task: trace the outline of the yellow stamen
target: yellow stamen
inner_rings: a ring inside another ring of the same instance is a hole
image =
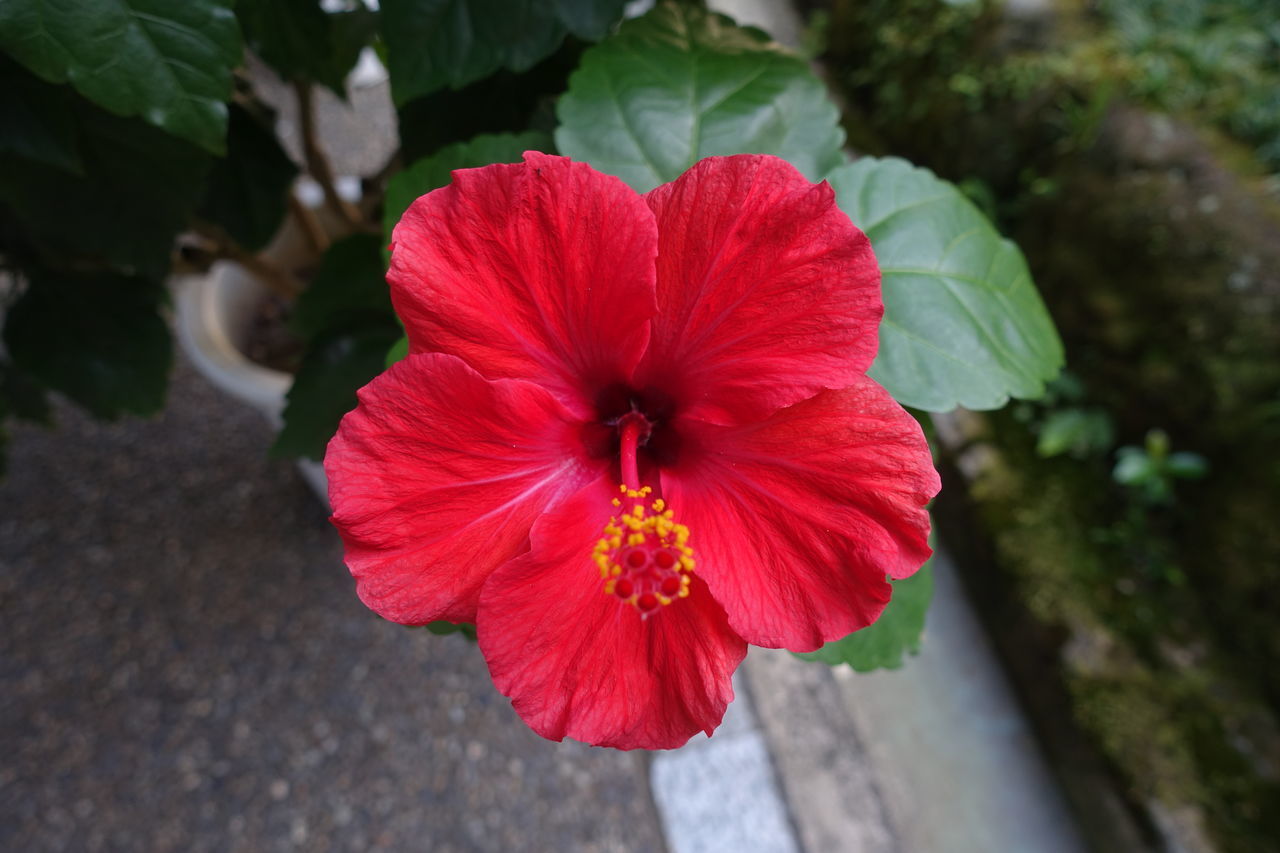
[[[675,520],[674,512],[662,498],[648,501],[653,489],[647,486],[636,489],[621,485],[612,505],[620,509],[624,499],[632,502],[629,509],[610,518],[592,552],[593,559],[601,573],[605,593],[614,596],[635,607],[646,617],[679,599],[688,597],[695,563],[692,549],[688,545],[690,530]]]

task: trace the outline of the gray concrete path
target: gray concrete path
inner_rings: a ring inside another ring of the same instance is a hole
[[[1063,796],[1041,756],[1030,729],[944,551],[934,558],[935,596],[928,614],[922,650],[899,670],[856,673],[846,667],[834,669],[801,661],[785,652],[753,649],[744,669],[761,725],[776,763],[794,826],[807,853],[1081,853],[1086,849]]]
[[[271,436],[258,414],[228,401],[185,368],[177,370],[168,411],[158,420],[98,424],[63,406],[57,432],[20,426],[10,447],[10,473],[0,489],[0,851],[364,850],[499,851],[840,851],[1075,851],[1080,842],[949,568],[941,567],[923,653],[900,672],[855,675],[800,661],[784,653],[753,650],[738,682],[740,696],[716,737],[655,758],[543,741],[528,731],[494,689],[474,645],[384,623],[358,603],[321,506],[291,466],[264,458]]]
[[[290,465],[265,459],[270,436],[259,415],[227,401],[186,369],[177,370],[167,412],[157,420],[98,424],[62,406],[56,432],[20,425],[10,447],[10,471],[0,493],[0,851],[351,851],[663,851],[665,846],[650,795],[644,756],[543,741],[527,729],[493,688],[478,649],[457,637],[442,638],[383,622],[359,604],[340,558],[340,544],[317,502]]]

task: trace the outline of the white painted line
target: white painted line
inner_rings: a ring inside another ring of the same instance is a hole
[[[650,773],[653,794],[671,853],[800,853],[773,771],[769,754],[742,684],[735,679],[736,698],[712,739],[700,734],[681,749],[654,754]]]

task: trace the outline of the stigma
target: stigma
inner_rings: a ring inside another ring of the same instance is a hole
[[[694,567],[693,551],[688,545],[689,529],[674,520],[674,513],[661,498],[651,500],[652,489],[647,486],[635,490],[624,485],[619,487],[619,496],[612,501],[616,512],[604,529],[604,535],[595,545],[592,556],[600,571],[604,593],[634,607],[646,618],[676,600],[688,596]]]

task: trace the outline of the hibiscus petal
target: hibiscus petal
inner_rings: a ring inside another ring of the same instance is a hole
[[[564,158],[526,152],[524,163],[455,171],[451,184],[415,200],[394,230],[389,278],[396,310],[405,323],[411,352],[441,351],[459,356],[487,378],[524,378],[553,389],[577,409],[590,405],[602,387],[629,379],[648,339],[648,320],[654,313],[656,224],[644,200],[620,180]]]
[[[566,737],[601,746],[654,749],[679,747],[698,731],[713,732],[734,695],[730,677],[747,652],[745,644],[728,626],[724,612],[695,574],[689,596],[661,607],[646,619],[636,608],[604,592],[602,579],[589,554],[609,518],[617,486],[602,478],[539,520],[532,531],[532,550],[494,572],[483,590],[477,624],[479,643],[498,690],[511,698],[516,712],[540,735],[558,741]]]
[[[720,423],[739,423],[762,418],[823,389],[846,387],[870,366],[878,347],[877,328],[883,313],[879,271],[868,239],[839,209],[828,183],[813,184],[786,161],[761,154],[703,159],[674,182],[656,188],[645,196],[658,221],[659,243],[657,287],[659,314],[652,323],[650,348],[637,376],[637,385],[662,387],[684,404],[688,416]]]
[[[808,652],[874,622],[889,599],[891,589],[884,577],[908,577],[929,558],[927,504],[941,486],[919,425],[876,382],[861,376],[850,388],[822,393],[750,426],[726,427],[686,421],[677,425],[684,439],[678,460],[662,474],[663,493],[688,528],[700,573],[728,613],[731,627],[751,644]]]
[[[442,354],[410,355],[359,391],[359,406],[344,418],[324,457],[334,521],[344,540],[346,562],[356,580],[358,594],[366,605],[391,621],[421,625],[432,620],[472,621],[485,578],[497,567],[527,548],[529,531],[537,515],[599,476],[601,465],[577,454],[576,425],[567,409],[551,393],[535,384],[517,380],[487,381],[458,358]]]

